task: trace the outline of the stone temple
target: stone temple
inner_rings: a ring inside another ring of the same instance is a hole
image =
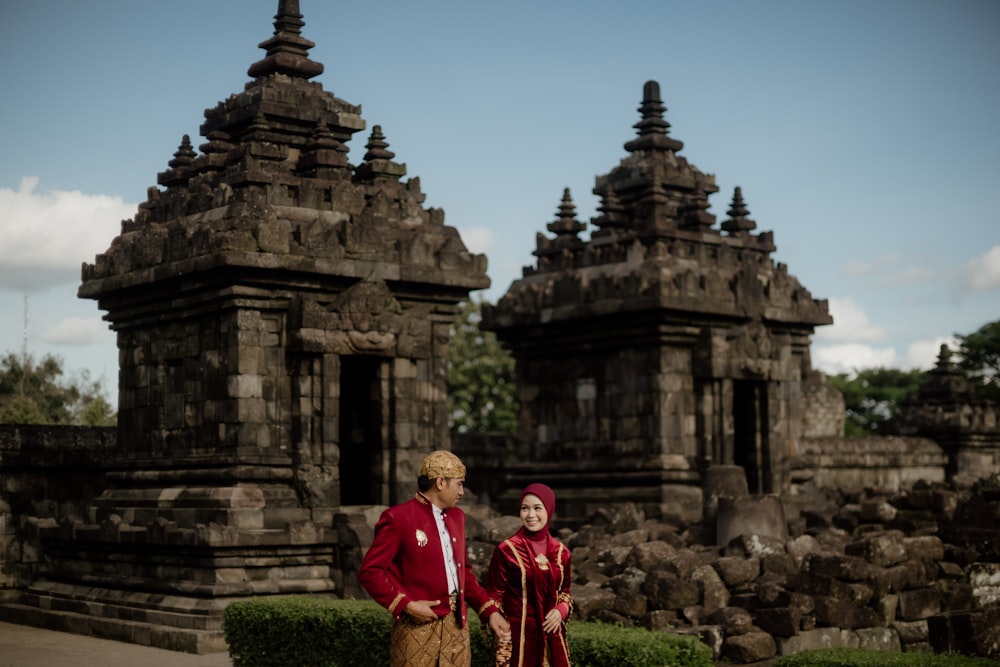
[[[560,520],[568,525],[615,501],[637,502],[648,516],[710,517],[712,498],[755,496],[760,500],[797,487],[901,488],[918,480],[970,479],[1000,471],[1000,408],[976,399],[945,353],[917,395],[904,402],[892,436],[844,438],[844,399],[812,370],[808,342],[815,329],[832,321],[825,301],[815,299],[772,255],[776,249],[771,232],[759,232],[738,187],[720,225],[708,211],[715,178],[690,165],[670,130],[657,82],[646,82],[633,137],[620,164],[595,180],[601,206],[588,236],[567,190],[530,266],[482,320],[515,355],[521,413],[517,437],[448,433],[447,379],[450,330],[470,293],[490,286],[484,257],[470,253],[440,210],[426,208],[418,179],[407,177],[379,124],[371,127],[356,165],[348,161],[348,143],[366,127],[360,110],[312,81],[324,67],[311,59],[298,0],[279,0],[273,32],[244,89],[205,111],[198,148],[185,136],[140,208],[105,252],[83,266],[79,297],[95,300],[118,339],[119,369],[118,428],[0,425],[0,619],[192,652],[223,651],[222,612],[231,601],[254,595],[310,593],[348,597],[361,595],[354,574],[381,507],[411,497],[420,460],[433,448],[454,448],[469,466],[469,486],[504,510],[526,482],[543,481],[557,488]],[[739,493],[718,493],[714,483],[734,471],[744,480]]]
[[[206,111],[198,151],[186,136],[146,199],[104,253],[83,267],[79,297],[97,300],[117,338],[120,364],[117,447],[107,465],[111,485],[94,499],[85,521],[41,529],[47,560],[25,598],[40,609],[78,611],[105,618],[105,635],[127,639],[145,623],[159,624],[162,637],[143,642],[196,651],[221,650],[220,615],[228,600],[250,594],[337,591],[333,510],[344,506],[390,504],[412,497],[418,465],[429,449],[449,446],[446,388],[448,332],[470,290],[488,287],[485,257],[469,253],[456,230],[443,224],[443,211],[425,208],[418,178],[405,180],[406,166],[395,161],[380,125],[371,129],[361,163],[349,165],[347,142],[366,126],[360,109],[309,81],[324,69],[309,57],[298,0],[280,0],[273,36],[259,45],[267,54],[249,67],[246,88]]]
[[[561,513],[584,516],[593,508],[619,499],[659,505],[661,510],[693,516],[700,514],[702,473],[710,465],[736,465],[745,468],[751,493],[772,493],[784,487],[802,428],[807,383],[814,380],[808,342],[815,327],[833,322],[825,301],[814,299],[785,266],[770,259],[776,248],[771,231],[757,233],[739,187],[734,191],[727,218],[717,228],[707,198],[718,190],[712,175],[701,172],[679,154],[684,144],[670,136],[658,83],[651,81],[644,86],[636,137],[624,145],[628,154],[617,167],[596,179],[594,191],[601,199],[600,214],[592,221],[597,229],[584,241],[569,192],[565,191],[555,220],[546,227],[553,237],[538,234],[535,265],[527,268],[494,307],[484,311],[484,328],[493,330],[516,357],[518,394],[521,405],[517,452],[508,458],[512,487],[540,476],[560,489]]]

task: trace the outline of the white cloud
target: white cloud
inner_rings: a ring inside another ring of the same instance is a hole
[[[985,292],[1000,288],[1000,245],[994,245],[983,255],[970,261],[965,268],[965,286],[972,292]]]
[[[23,292],[34,292],[44,288],[80,280],[80,264],[93,261],[95,255],[106,250],[114,237],[119,234],[121,220],[134,216],[136,205],[123,202],[121,198],[104,195],[90,195],[75,191],[36,192],[38,177],[24,177],[17,191],[0,187],[0,288]]]
[[[66,318],[40,335],[41,340],[54,345],[86,345],[105,342],[111,336],[107,323],[98,316],[87,318]]]
[[[490,229],[479,227],[473,227],[460,230],[460,235],[468,250],[472,253],[479,254],[486,254],[492,246],[496,239],[496,234]]]
[[[958,341],[952,337],[938,337],[933,339],[917,341],[910,343],[903,357],[901,366],[905,369],[931,370],[935,368],[942,343],[946,345],[954,352],[958,346]]]
[[[829,299],[829,309],[834,321],[834,325],[819,327],[815,335],[815,341],[826,343],[868,343],[884,340],[887,332],[882,328],[871,324],[866,313],[851,297]]]
[[[857,260],[853,260],[848,263],[844,270],[845,275],[853,277],[883,273],[887,270],[899,264],[901,258],[898,253],[894,253],[881,256],[870,262],[865,262]]]
[[[813,345],[811,357],[815,368],[830,375],[842,373],[853,375],[854,371],[868,368],[887,367],[896,367],[896,351],[891,348],[878,348],[868,345],[854,343],[833,345]]]
[[[914,266],[896,272],[878,283],[885,286],[895,287],[900,286],[905,287],[926,284],[934,280],[936,273],[925,266]]]

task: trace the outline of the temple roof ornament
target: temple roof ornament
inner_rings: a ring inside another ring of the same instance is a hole
[[[633,126],[638,130],[638,138],[628,142],[624,146],[626,150],[632,153],[639,151],[668,151],[677,152],[683,148],[683,143],[668,136],[670,125],[662,116],[667,109],[661,100],[659,84],[655,81],[647,81],[644,86],[642,103],[638,109],[642,115],[642,119]]]
[[[756,222],[748,217],[749,213],[742,196],[742,191],[740,186],[736,186],[734,192],[730,207],[727,214],[731,217],[721,224],[721,228],[731,235],[747,234],[751,231],[756,228]]]
[[[301,36],[301,29],[304,25],[303,16],[299,10],[299,0],[280,0],[274,23],[275,32],[271,38],[260,43],[259,47],[266,51],[266,57],[250,66],[248,75],[257,78],[273,74],[282,74],[295,78],[309,79],[322,73],[325,69],[322,64],[311,60],[308,56],[309,49],[315,46],[315,43]]]
[[[611,235],[616,230],[628,229],[628,222],[625,216],[625,210],[616,193],[613,185],[609,185],[601,197],[602,201],[598,209],[602,214],[591,221],[599,229],[592,233],[592,238],[598,238]]]

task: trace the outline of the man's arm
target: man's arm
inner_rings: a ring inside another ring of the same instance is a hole
[[[393,564],[400,547],[400,536],[391,513],[387,510],[381,516],[376,524],[372,544],[362,561],[358,574],[359,583],[377,603],[388,609],[397,620],[412,601],[403,590],[401,584],[395,577]]]

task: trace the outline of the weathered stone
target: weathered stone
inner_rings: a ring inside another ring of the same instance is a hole
[[[984,605],[979,604],[974,594],[974,589],[968,582],[949,579],[937,581],[936,586],[940,593],[941,597],[941,607],[943,612],[950,611],[961,611]]]
[[[1000,602],[1000,563],[989,563],[979,562],[968,566],[968,577],[972,590],[972,594],[979,606],[983,607]]]
[[[689,550],[682,550],[669,558],[660,566],[665,570],[674,574],[680,578],[684,579],[691,578],[694,571],[705,564],[696,553]]]
[[[897,513],[896,508],[883,500],[870,499],[862,501],[860,505],[860,517],[863,521],[885,523],[890,521],[896,517]]]
[[[652,630],[669,630],[673,631],[674,627],[678,620],[678,615],[676,611],[672,610],[654,610],[648,612],[643,619],[642,626]]]
[[[787,524],[780,500],[774,495],[758,495],[739,497],[719,497],[716,520],[717,532],[717,544],[728,545],[735,538],[745,534],[744,546],[753,556],[771,552],[774,542],[781,543],[780,553],[784,553],[784,542],[788,540]],[[759,551],[749,551],[754,548]]]
[[[802,614],[800,610],[790,607],[781,608],[759,609],[754,613],[754,623],[764,631],[772,635],[782,637],[788,637],[796,635],[799,631],[801,626]]]
[[[804,563],[805,569],[814,574],[851,582],[864,581],[869,575],[869,563],[862,558],[843,555],[829,554],[822,554],[810,554]]]
[[[859,648],[867,650],[900,652],[901,648],[900,638],[893,629],[885,627],[864,627],[856,630],[859,641]]]
[[[626,568],[624,571],[608,579],[606,583],[606,587],[612,589],[616,594],[620,594],[624,592],[633,592],[641,590],[642,585],[647,577],[646,573],[636,568]]]
[[[759,561],[754,558],[744,558],[733,556],[725,556],[711,563],[724,583],[731,587],[739,586],[755,579],[759,573]]]
[[[758,631],[739,635],[727,635],[723,643],[721,652],[722,656],[736,663],[751,663],[773,658],[776,654],[777,650],[774,638],[767,633]]]
[[[944,559],[944,547],[940,538],[936,536],[918,536],[914,537],[905,537],[902,541],[908,559],[914,560],[937,561]]]
[[[786,551],[794,560],[799,568],[807,555],[820,551],[821,547],[815,537],[807,534],[799,536],[789,541],[786,545]]]
[[[873,535],[848,545],[845,550],[848,555],[859,556],[865,558],[872,564],[883,567],[889,567],[907,559],[906,549],[902,541],[903,534],[897,531],[890,531]]]
[[[629,567],[634,567],[647,572],[663,567],[664,563],[677,554],[676,548],[664,541],[653,541],[634,545],[628,552],[624,564]]]
[[[610,590],[588,585],[573,587],[574,614],[584,621],[588,620],[601,610],[609,610],[614,607],[616,595]]]
[[[969,611],[955,612],[932,616],[927,619],[928,626],[929,641],[936,653],[958,653],[1000,658],[1000,606],[992,606],[985,609]]]
[[[658,570],[649,573],[641,589],[647,597],[650,608],[657,609],[682,610],[686,607],[700,604],[700,591],[698,582],[687,580],[682,580],[671,574],[663,571]]]
[[[900,566],[906,569],[906,583],[905,587],[909,589],[926,587],[932,585],[937,579],[938,573],[938,569],[935,563],[929,560],[909,560]]]
[[[749,633],[753,627],[753,621],[750,613],[743,609],[734,607],[726,607],[717,610],[708,615],[706,620],[708,624],[722,626],[727,636]]]
[[[647,600],[646,596],[636,591],[630,590],[625,590],[618,593],[615,597],[611,610],[633,619],[641,619],[647,614]]]
[[[791,655],[809,650],[832,648],[857,648],[861,643],[855,631],[832,627],[830,628],[819,628],[811,630],[805,630],[793,637],[781,639],[779,643],[779,650],[781,655]]]
[[[766,554],[760,558],[761,570],[762,574],[771,574],[778,575],[782,577],[790,577],[797,573],[799,569],[793,557],[786,553],[780,554]]]
[[[834,578],[815,574],[804,570],[790,580],[789,585],[792,589],[814,596],[826,596],[849,602],[853,601],[855,597],[855,592],[849,585]]]
[[[714,610],[728,606],[730,602],[731,596],[729,591],[721,581],[716,582],[706,581],[700,581],[702,606],[706,613],[710,613]]]
[[[900,641],[904,646],[911,644],[928,642],[928,621],[925,619],[914,621],[897,621],[891,625],[896,631]]]
[[[899,595],[898,617],[905,621],[913,621],[928,618],[940,612],[941,604],[941,597],[939,591],[932,587],[903,591]]]
[[[824,596],[816,596],[814,614],[819,624],[823,625],[853,629],[882,625],[884,621],[874,610],[868,607],[857,607],[846,601]]]
[[[759,557],[770,554],[785,554],[785,540],[764,534],[744,533],[735,537],[726,544],[726,556],[754,557]]]

